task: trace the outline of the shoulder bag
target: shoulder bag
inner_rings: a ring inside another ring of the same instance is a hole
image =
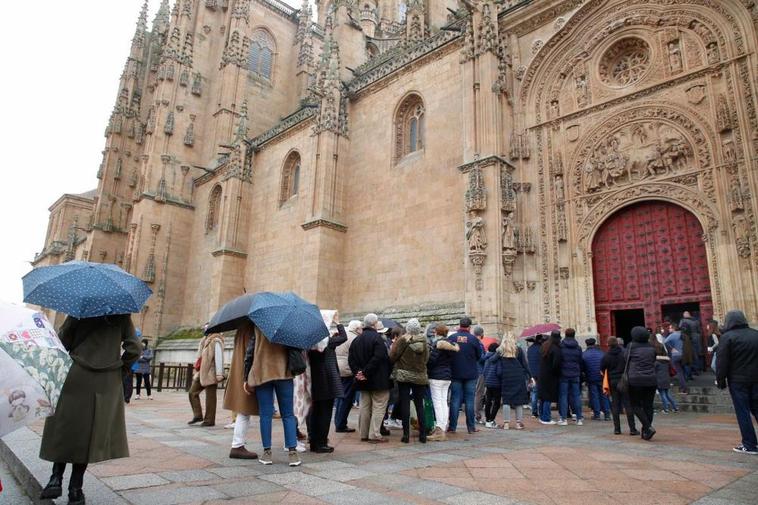
[[[306,364],[303,351],[299,349],[291,347],[287,347],[288,357],[288,367],[289,371],[293,376],[297,376],[303,374],[306,369]]]
[[[630,343],[624,370],[622,376],[618,382],[616,387],[617,391],[623,393],[627,393],[629,389],[628,370],[632,347],[634,343]]]

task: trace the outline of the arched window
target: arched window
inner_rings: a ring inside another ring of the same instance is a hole
[[[398,161],[409,154],[423,149],[424,145],[425,131],[425,111],[423,102],[420,96],[416,94],[411,94],[405,98],[398,108],[395,119],[395,161]]]
[[[249,66],[250,71],[255,74],[271,81],[273,65],[273,60],[275,45],[273,40],[269,33],[262,29],[258,29],[253,33],[250,47]]]
[[[221,198],[222,196],[222,186],[216,185],[210,193],[208,211],[206,221],[206,233],[210,232],[216,229],[219,222]]]
[[[296,152],[292,152],[286,159],[282,173],[282,178],[279,203],[281,205],[287,202],[289,199],[298,194],[299,188],[299,180],[301,168],[301,160],[300,155]]]

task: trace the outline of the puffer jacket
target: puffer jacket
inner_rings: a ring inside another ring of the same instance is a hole
[[[615,347],[611,347],[607,353],[604,356],[601,362],[601,372],[608,371],[610,387],[614,388],[623,375],[625,364],[625,357],[624,350],[620,345]]]
[[[669,389],[671,384],[671,379],[669,371],[670,367],[670,358],[666,355],[657,355],[655,365],[655,370],[657,382],[657,389]]]
[[[580,379],[584,368],[584,363],[582,359],[582,350],[575,338],[564,338],[560,345],[561,349],[561,379]]]
[[[481,360],[484,364],[483,369],[483,374],[486,387],[495,388],[501,388],[501,383],[497,375],[496,364],[497,359],[501,356],[496,352],[487,352]]]
[[[436,380],[450,381],[452,378],[451,370],[453,355],[460,350],[459,346],[443,338],[436,341],[431,350],[427,365],[427,374],[429,379]]]
[[[399,382],[426,385],[428,384],[427,363],[429,356],[429,347],[425,334],[411,335],[407,334],[396,339],[391,346],[389,357],[394,366],[391,376],[392,379]]]
[[[527,351],[527,361],[530,372],[533,378],[537,379],[540,374],[541,348],[541,344],[532,344]]]
[[[514,406],[527,404],[529,400],[526,382],[531,378],[523,351],[519,349],[516,357],[506,358],[498,354],[493,359],[493,368],[497,377],[501,385],[501,394],[503,405],[509,405]]]
[[[717,379],[720,387],[726,387],[726,378],[731,383],[758,384],[758,331],[750,328],[743,312],[739,311],[729,311],[726,316],[724,330],[717,349]]]
[[[625,355],[629,356],[628,375],[629,385],[633,387],[657,387],[657,378],[655,368],[656,357],[657,353],[655,348],[649,343],[649,333],[645,328],[639,327],[634,327],[631,333],[632,340],[627,349]]]
[[[599,347],[593,346],[589,346],[584,352],[582,356],[586,374],[587,382],[593,384],[601,384],[602,382],[601,364],[604,354],[604,352]]]
[[[337,324],[337,333],[329,337],[329,342],[326,348],[323,352],[312,350],[308,351],[308,356],[311,368],[311,396],[314,401],[320,401],[343,397],[343,389],[335,353],[336,348],[347,341],[347,335],[343,325]]]

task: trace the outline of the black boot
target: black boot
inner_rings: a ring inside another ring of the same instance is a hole
[[[73,464],[72,473],[69,483],[69,498],[68,505],[85,505],[85,498],[82,490],[84,474],[88,464]]]
[[[42,491],[40,495],[40,499],[54,499],[60,497],[62,494],[62,482],[66,464],[64,463],[54,463],[53,467],[53,471],[49,482]]]
[[[84,494],[82,488],[69,488],[68,493],[68,505],[85,505],[86,503]]]
[[[404,431],[401,440],[402,443],[409,443],[409,433],[406,431]]]

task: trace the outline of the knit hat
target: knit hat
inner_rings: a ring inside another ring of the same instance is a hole
[[[637,326],[631,329],[631,340],[634,342],[644,342],[648,341],[650,335],[646,328],[641,326]]]
[[[418,335],[421,331],[421,326],[419,320],[415,318],[411,318],[405,325],[407,333],[411,335]]]
[[[587,338],[585,342],[587,346],[592,346],[596,345],[596,339],[594,338]]]

